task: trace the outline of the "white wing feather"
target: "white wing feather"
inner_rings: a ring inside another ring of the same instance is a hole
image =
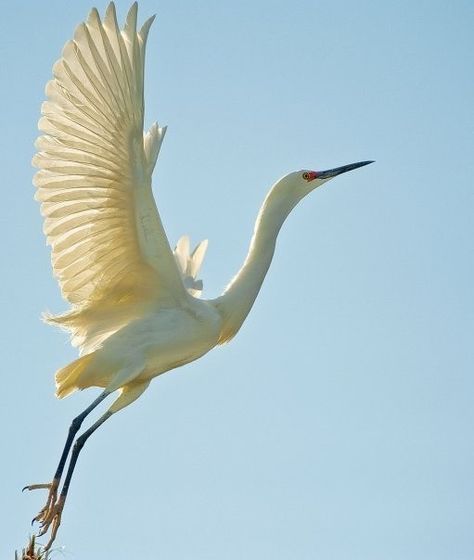
[[[190,253],[190,241],[188,236],[182,236],[175,247],[174,254],[178,267],[181,272],[184,285],[190,294],[195,297],[200,297],[203,289],[203,284],[202,280],[196,279],[203,261],[208,244],[207,239],[198,244],[192,253]]]
[[[150,296],[178,301],[186,297],[186,292],[160,219],[151,189],[151,174],[166,130],[155,124],[144,137],[143,130],[143,81],[146,38],[153,18],[149,18],[138,33],[136,29],[137,3],[129,11],[123,32],[119,28],[113,3],[108,6],[103,23],[94,8],[86,22],[78,26],[73,39],[65,45],[61,59],[53,67],[53,78],[46,87],[48,99],[43,105],[39,128],[45,134],[37,140],[38,152],[32,161],[39,169],[34,180],[44,219],[44,230],[52,250],[52,266],[64,296],[77,310],[91,309],[102,302],[143,301]]]

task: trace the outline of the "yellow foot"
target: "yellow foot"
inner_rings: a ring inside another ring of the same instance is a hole
[[[32,524],[35,522],[39,522],[41,525],[40,529],[42,530],[45,523],[51,516],[51,512],[53,508],[57,501],[57,495],[59,483],[59,479],[54,478],[51,483],[41,484],[34,484],[26,486],[22,489],[24,490],[49,489],[47,500],[45,505],[36,516],[32,519]],[[48,524],[48,527],[51,522]]]
[[[43,516],[37,521],[40,521],[40,530],[37,537],[43,536],[51,528],[50,538],[48,542],[44,547],[44,551],[48,551],[55,539],[61,522],[62,511],[63,511],[65,500],[65,496],[60,496],[58,500],[49,507],[48,511],[42,514],[43,510],[38,514]]]
[[[50,539],[44,548],[45,552],[49,550],[56,537],[58,529],[60,525],[63,507],[64,507],[65,497],[61,496],[60,495],[59,500],[57,496],[59,484],[59,479],[53,479],[52,483],[40,484],[34,484],[26,486],[23,490],[49,489],[47,500],[45,505],[33,519],[32,524],[36,522],[40,524],[38,535],[39,538],[44,535],[51,529]]]

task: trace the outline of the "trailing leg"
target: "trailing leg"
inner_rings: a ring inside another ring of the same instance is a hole
[[[46,520],[50,517],[51,511],[53,506],[57,500],[57,494],[60,481],[67,459],[75,437],[81,426],[84,420],[110,393],[105,390],[81,414],[74,418],[69,428],[67,439],[56,470],[53,479],[51,483],[36,484],[32,484],[24,487],[23,490],[49,489],[47,500],[45,505],[33,519],[32,523],[36,521],[41,523],[42,527]]]
[[[112,416],[113,412],[107,411],[104,415],[99,418],[95,423],[80,436],[76,440],[72,449],[71,458],[61,492],[59,498],[52,503],[50,507],[47,515],[41,522],[41,528],[38,537],[42,536],[51,528],[50,538],[44,550],[48,551],[56,537],[59,526],[61,522],[62,513],[69,487],[78,457],[86,441],[99,426],[103,424],[106,420]]]
[[[41,519],[41,527],[38,536],[43,536],[51,527],[51,533],[50,538],[44,550],[48,551],[56,537],[59,526],[61,522],[62,513],[73,475],[79,455],[86,441],[102,424],[116,412],[129,404],[138,398],[148,386],[150,382],[143,382],[124,387],[118,399],[114,402],[107,412],[100,417],[92,426],[82,433],[75,441],[72,451],[70,460],[62,488],[59,497],[51,503],[47,512]]]

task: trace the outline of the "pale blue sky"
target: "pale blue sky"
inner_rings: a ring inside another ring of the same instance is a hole
[[[143,558],[174,560],[466,560],[474,558],[473,327],[473,53],[474,4],[470,1],[208,1],[147,0],[140,2],[140,20],[158,13],[149,39],[146,86],[147,120],[170,126],[153,180],[160,210],[172,244],[183,233],[211,240],[203,272],[206,296],[217,296],[244,259],[256,212],[269,186],[285,172],[307,167],[321,169],[364,159],[375,159],[378,163],[338,178],[302,202],[282,230],[275,259],[259,299],[237,339],[195,363],[157,379],[138,402],[116,416],[91,439],[81,456],[57,542],[66,552],[64,557],[91,560]],[[65,309],[50,271],[38,208],[33,199],[31,157],[44,86],[66,40],[91,7],[90,0],[3,3],[1,20],[2,200],[3,325],[0,331],[3,358],[2,457],[0,464],[2,519],[1,558],[12,558],[14,548],[25,544],[30,519],[44,502],[41,494],[21,495],[22,485],[51,479],[71,419],[98,394],[94,389],[59,402],[54,397],[53,372],[76,356],[63,334],[40,323],[40,311]],[[129,2],[118,1],[122,21]]]

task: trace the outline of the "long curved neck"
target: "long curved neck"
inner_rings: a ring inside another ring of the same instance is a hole
[[[223,327],[219,342],[223,343],[231,339],[239,330],[253,305],[271,263],[275,249],[277,236],[283,223],[297,201],[292,202],[282,195],[278,188],[274,187],[267,196],[261,208],[257,218],[253,235],[250,244],[248,253],[243,265],[237,274],[226,288],[222,296],[213,301],[223,318]]]

